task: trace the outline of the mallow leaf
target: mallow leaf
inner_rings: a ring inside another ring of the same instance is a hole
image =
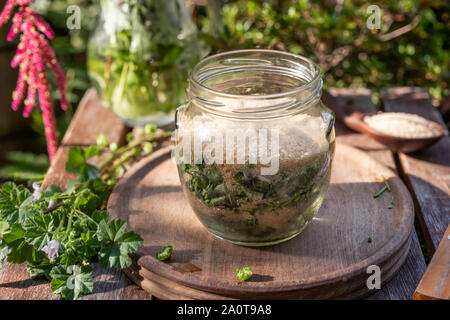
[[[71,173],[80,174],[82,168],[85,164],[85,155],[84,150],[80,147],[74,147],[69,149],[68,158],[68,159],[66,163],[66,170]]]
[[[91,218],[96,222],[99,223],[103,220],[107,221],[108,219],[109,221],[109,212],[105,210],[95,210],[92,214]]]
[[[62,191],[60,187],[57,185],[53,184],[49,186],[48,186],[44,192],[44,196],[47,197],[51,197],[56,194],[61,193],[62,193]]]
[[[51,283],[51,288],[54,293],[61,294],[64,299],[72,300],[76,300],[82,295],[92,293],[94,285],[92,274],[92,269],[88,266],[83,266],[75,265],[67,267],[61,265],[55,267],[50,271]]]
[[[99,260],[101,265],[106,268],[110,268],[114,267],[120,269],[126,268],[130,266],[132,262],[129,254],[134,253],[139,249],[142,244],[143,240],[139,235],[131,231],[125,233],[126,227],[126,223],[124,220],[116,219],[108,223],[103,219],[99,224],[97,232],[97,237],[102,243],[102,247],[99,253]]]
[[[17,222],[22,223],[23,223],[29,218],[33,216],[39,209],[39,203],[35,202],[32,196],[31,196],[24,201],[23,201],[19,208]]]
[[[23,227],[25,231],[24,236],[26,241],[30,244],[37,248],[37,250],[41,250],[45,246],[47,245],[50,240],[50,235],[54,228],[53,223],[52,215],[48,214],[38,213],[33,217],[26,220]]]
[[[99,197],[94,193],[88,189],[84,189],[76,199],[74,204],[76,208],[77,208],[83,212],[90,214],[97,208],[101,201]]]
[[[33,246],[27,243],[24,237],[25,233],[24,229],[19,224],[15,224],[11,226],[10,232],[3,236],[3,243],[7,245],[8,249],[11,250],[8,256],[8,262],[13,263],[20,264],[27,261],[33,263],[43,260],[45,256],[44,252],[36,250]]]
[[[24,240],[18,240],[19,244],[12,249],[8,256],[8,262],[15,264],[21,264],[27,261],[33,263],[43,260],[45,256],[44,252],[36,250],[33,246],[29,244]]]
[[[0,190],[0,214],[3,220],[13,224],[17,222],[19,218],[19,211],[23,202],[32,195],[28,189],[21,185],[17,186],[12,182],[6,182]]]
[[[5,221],[0,221],[0,240],[4,238],[2,237],[7,234],[8,232],[9,234],[9,223]]]
[[[40,277],[44,277],[49,280],[51,280],[50,273],[50,272],[53,267],[53,266],[48,259],[44,260],[39,263],[32,264],[28,264],[26,267],[27,271],[30,273],[30,277],[33,279]]]
[[[9,252],[9,249],[7,245],[1,240],[0,241],[0,270],[2,267],[2,265],[7,256]]]
[[[25,231],[24,230],[21,226],[20,224],[13,224],[11,227],[9,232],[3,234],[3,241],[7,244],[12,248],[14,248],[14,244],[18,242],[19,241],[20,243],[23,239]]]
[[[66,165],[66,170],[72,173],[79,174],[82,180],[94,179],[98,173],[98,169],[94,166],[87,163],[86,160],[93,156],[98,155],[98,150],[94,147],[90,147],[85,151],[80,147],[74,147],[69,149],[68,158]]]

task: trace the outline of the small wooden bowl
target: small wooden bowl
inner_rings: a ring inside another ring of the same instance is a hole
[[[439,134],[435,136],[423,138],[406,138],[391,136],[375,130],[368,125],[364,120],[364,117],[374,115],[377,113],[365,113],[355,112],[345,117],[344,122],[347,126],[356,131],[367,134],[375,140],[385,145],[393,151],[406,153],[418,151],[435,143],[446,134],[441,125],[433,121],[430,122],[439,130]]]
[[[435,136],[424,138],[406,138],[391,136],[372,129],[364,120],[364,116],[370,116],[376,114],[376,112],[369,113],[353,112],[348,113],[340,106],[336,102],[330,94],[325,91],[324,92],[322,99],[325,105],[334,111],[336,118],[344,123],[348,127],[356,131],[367,134],[375,140],[388,147],[393,151],[406,153],[418,151],[435,143],[442,137],[447,134],[447,133],[439,123],[431,121],[439,130],[439,134]]]

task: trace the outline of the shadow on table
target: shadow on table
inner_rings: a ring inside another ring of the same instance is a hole
[[[24,279],[26,280],[22,280],[4,283],[0,283],[0,288],[27,288],[35,286],[38,286],[43,284],[48,283],[45,279]]]

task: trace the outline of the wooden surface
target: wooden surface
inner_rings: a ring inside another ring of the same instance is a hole
[[[399,153],[399,158],[405,177],[408,186],[413,193],[418,218],[424,232],[426,242],[431,255],[437,247],[450,221],[450,137],[447,135],[434,145],[426,149],[419,152],[408,154]],[[394,111],[414,113],[439,123],[445,127],[445,125],[437,109],[432,106],[429,95],[425,90],[418,88],[394,88],[381,91],[382,100],[386,111]]]
[[[426,181],[431,177],[435,179],[448,179],[448,172],[440,176],[434,173],[434,165],[441,163],[441,167],[449,167],[448,162],[445,158],[449,150],[448,144],[441,152],[426,152],[427,158],[421,160],[422,155],[400,155],[401,161],[395,162],[391,152],[364,135],[353,132],[337,124],[337,140],[356,147],[387,166],[402,172],[403,165],[407,166],[410,173],[424,169],[427,174],[420,174],[421,179]],[[127,130],[113,115],[102,108],[94,94],[90,90],[83,103],[84,107],[80,106],[76,114],[77,120],[72,123],[70,132],[74,130],[79,130],[79,136],[73,135],[74,139],[79,138],[77,142],[83,145],[89,142],[93,142],[96,134],[103,133],[109,134],[112,141],[116,139],[123,140]],[[425,262],[415,230],[413,231],[410,250],[405,262],[397,274],[387,284],[383,285],[381,290],[377,290],[367,299],[410,299],[426,268]],[[30,280],[24,266],[15,266],[7,265],[0,272],[0,299],[55,299],[59,297],[50,292],[48,282],[41,280]],[[131,299],[135,298],[148,299],[149,295],[132,285],[120,272],[106,273],[101,268],[94,268],[100,282],[95,285],[96,294],[86,297],[86,299]],[[434,213],[440,210],[448,210],[448,198],[441,190],[440,184],[422,183],[426,188],[413,188],[409,185],[411,193],[415,201],[418,217],[423,214],[422,209]],[[331,89],[343,104],[355,98],[359,111],[371,112],[376,109],[370,100],[370,91],[366,89]],[[429,234],[428,241],[435,248],[448,224],[448,220],[439,218],[439,213],[434,219],[427,218],[428,224],[423,221],[415,227],[423,234]],[[432,112],[435,121],[442,123],[439,114],[434,111],[425,95],[425,99],[419,99],[420,95],[414,94],[408,94],[418,99],[413,105],[417,105],[411,109],[409,103],[403,103],[401,99],[391,99],[383,106],[388,110],[398,110],[398,104],[413,112]],[[52,172],[47,181],[61,182],[68,178],[63,163],[67,148],[51,168]],[[438,194],[440,200],[445,206],[439,207],[431,200],[427,200],[427,193]],[[406,94],[417,89],[394,89],[397,96],[401,93]],[[134,270],[132,275],[135,281],[139,282],[138,270]],[[422,193],[421,197],[416,196],[415,189]],[[427,102],[427,106],[419,105],[423,102]],[[431,234],[436,234],[432,242]],[[1,142],[2,148],[7,141]],[[90,113],[83,115],[88,109]],[[84,130],[94,130],[89,133]],[[431,232],[427,231],[429,225]],[[387,96],[382,94],[382,99]],[[95,131],[96,126],[101,126]],[[432,109],[427,111],[423,108]],[[405,157],[409,162],[404,161]]]
[[[439,299],[444,300],[450,300],[450,225],[449,225],[429,265],[414,294],[414,299],[419,300]]]
[[[409,253],[405,262],[397,274],[393,279],[369,297],[368,299],[378,300],[395,299],[411,299],[415,289],[425,271],[426,266],[423,254],[418,239],[417,233],[414,229],[413,231]],[[357,148],[367,153],[374,159],[382,163],[396,172],[396,166],[392,152],[384,146],[365,135],[353,131],[345,127],[342,123],[336,122],[335,126],[338,143],[344,143]],[[371,91],[367,89],[351,89],[334,88],[327,90],[343,108],[347,105],[351,105],[358,111],[367,113],[377,111],[377,107],[371,102]]]
[[[67,131],[62,144],[57,153],[54,163],[47,173],[44,185],[57,184],[63,186],[72,176],[65,171],[65,164],[69,147],[75,145],[83,145],[95,143],[95,137],[100,134],[106,134],[112,142],[123,143],[123,138],[126,132],[124,125],[109,111],[102,107],[94,91],[90,90],[81,103]],[[31,280],[25,268],[25,264],[21,265],[13,265],[6,263],[0,271],[0,299],[10,300],[15,299],[25,300],[44,299],[59,299],[59,295],[52,294],[48,281],[44,280]],[[147,299],[152,298],[146,292],[136,286],[121,272],[117,270],[106,270],[95,264],[94,269],[95,286],[94,284],[94,294],[85,296],[81,299],[91,300],[96,299]]]
[[[176,297],[205,299],[222,297],[251,299],[298,298],[326,299],[333,298],[356,298],[370,293],[366,285],[368,266],[375,264],[381,268],[382,282],[389,280],[405,260],[408,253],[414,217],[412,200],[401,180],[389,169],[378,163],[366,154],[344,144],[337,144],[332,170],[331,183],[323,205],[316,217],[299,236],[282,244],[261,248],[251,248],[234,245],[213,236],[204,228],[196,217],[182,191],[176,166],[171,157],[171,147],[161,149],[138,163],[117,184],[109,200],[108,209],[113,217],[127,220],[129,226],[145,239],[138,263],[143,269],[140,274],[152,287],[149,291],[158,298]],[[174,253],[169,263],[157,261],[156,253],[166,242],[174,246]],[[251,281],[243,283],[236,280],[235,269],[251,265],[255,274]],[[375,199],[373,195],[381,188],[377,180],[382,176],[389,180],[392,190]],[[182,270],[187,264],[198,267],[193,273]],[[395,199],[394,209],[387,209],[393,195]],[[368,243],[368,236],[374,240]]]

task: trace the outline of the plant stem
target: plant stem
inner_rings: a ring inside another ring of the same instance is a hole
[[[70,233],[72,226],[74,211],[76,209],[72,209],[74,210],[70,210],[72,211],[70,212],[68,221],[67,228],[66,232],[64,236],[64,240],[65,242]]]
[[[75,212],[82,215],[83,216],[87,218],[92,222],[97,225],[99,224],[88,215],[81,211],[77,209],[75,209]]]
[[[46,210],[45,210],[43,214],[47,214],[52,212],[62,206],[62,203],[58,203],[54,205]]]
[[[374,195],[372,196],[375,198],[377,198],[378,197],[388,189],[386,185],[384,185],[383,188]]]
[[[102,161],[98,167],[99,169],[99,177],[103,176],[107,171],[109,171],[108,167],[112,165],[115,160],[121,156],[126,152],[131,150],[135,148],[139,148],[142,149],[143,144],[147,142],[156,143],[160,143],[162,142],[171,136],[171,132],[164,132],[161,136],[155,137],[152,139],[146,140],[142,140],[132,144],[126,145],[118,149],[112,154],[103,161]]]

